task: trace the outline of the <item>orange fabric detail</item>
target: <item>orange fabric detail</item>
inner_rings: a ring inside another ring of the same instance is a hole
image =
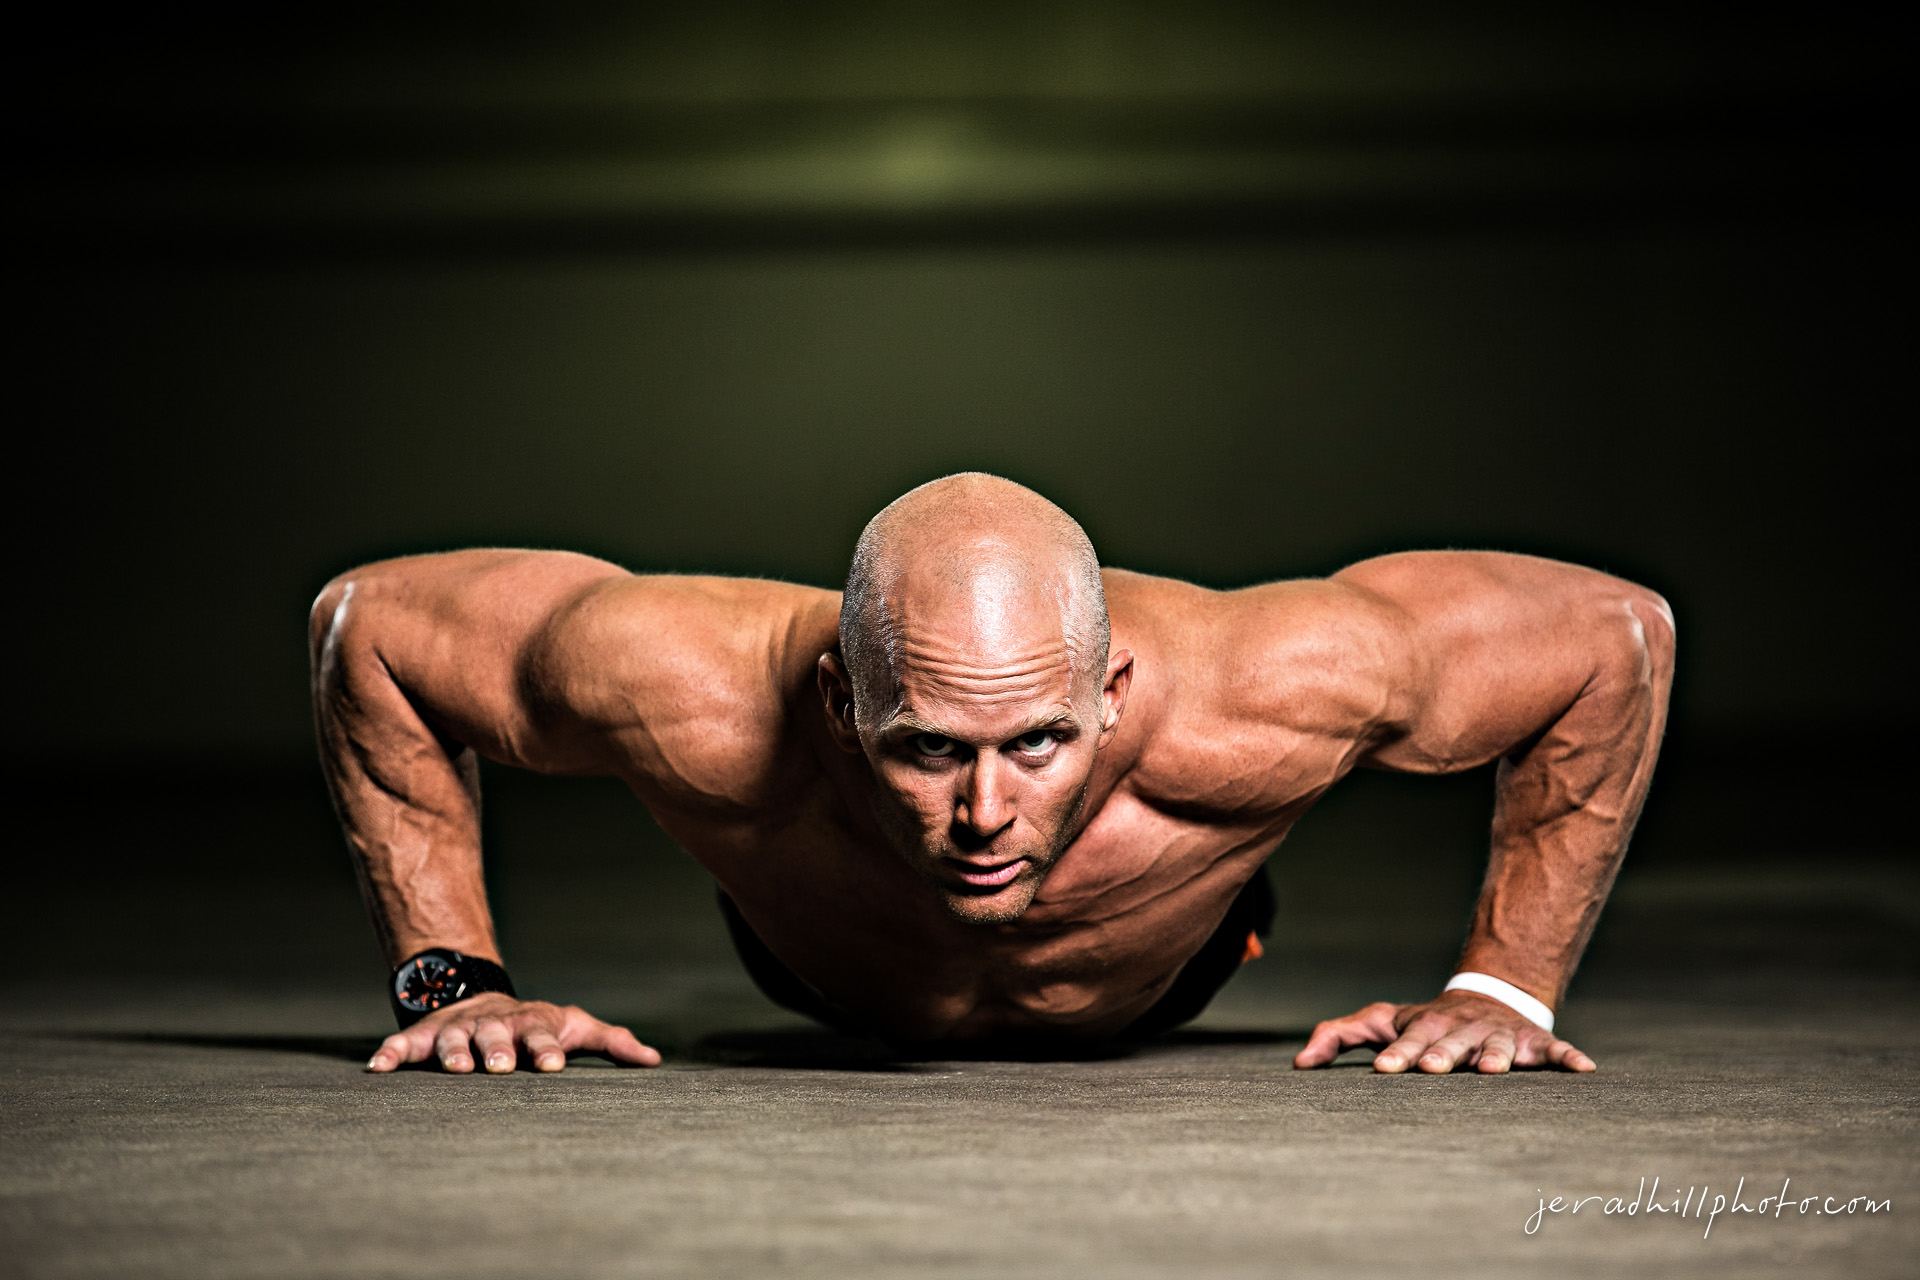
[[[1241,962],[1243,964],[1259,959],[1264,955],[1264,949],[1255,931],[1249,931]]]

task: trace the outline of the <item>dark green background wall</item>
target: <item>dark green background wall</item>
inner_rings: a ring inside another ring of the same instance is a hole
[[[1577,558],[1648,582],[1677,605],[1683,656],[1676,733],[1877,725],[1913,713],[1906,618],[1913,257],[1898,183],[1904,91],[1881,35],[1840,16],[1769,10],[1723,28],[1694,13],[1549,21],[1516,8],[1441,19],[1420,10],[1060,5],[712,9],[702,18],[581,7],[500,29],[459,9],[234,30],[205,19],[100,34],[57,30],[14,68],[30,182],[13,211],[17,462],[14,753],[212,756],[306,751],[303,612],[329,574],[376,555],[496,542],[585,548],[638,568],[769,574],[832,585],[866,516],[904,488],[955,468],[993,469],[1039,487],[1082,518],[1108,562],[1226,585],[1329,570],[1371,552],[1417,546],[1501,547]]]

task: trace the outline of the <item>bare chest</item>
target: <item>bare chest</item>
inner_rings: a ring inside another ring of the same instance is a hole
[[[901,1038],[924,1041],[973,1040],[1005,1035],[1103,1036],[1118,1031],[1151,1006],[1215,929],[1239,890],[1285,831],[1271,822],[1261,827],[1172,816],[1122,794],[1109,798],[1050,872],[1028,912],[1013,925],[965,924],[948,916],[936,896],[873,832],[845,819],[830,802],[804,807],[782,823],[730,829],[663,818],[670,830],[711,871],[776,957],[834,1005]]]

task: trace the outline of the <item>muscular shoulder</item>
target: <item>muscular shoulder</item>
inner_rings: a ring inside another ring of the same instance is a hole
[[[526,675],[530,703],[612,742],[634,781],[670,802],[723,807],[757,804],[778,780],[781,760],[792,753],[790,717],[811,683],[814,662],[833,637],[839,597],[833,592],[776,582],[691,576],[637,576],[598,583],[555,612],[530,652]]]
[[[1136,650],[1135,688],[1145,723],[1138,780],[1157,794],[1230,809],[1283,807],[1340,777],[1397,715],[1417,677],[1404,619],[1390,603],[1359,587],[1332,580],[1289,581],[1230,591],[1214,591],[1167,579],[1115,572],[1107,580],[1116,643]]]

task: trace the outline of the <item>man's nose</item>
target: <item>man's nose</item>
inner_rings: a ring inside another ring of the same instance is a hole
[[[1009,824],[1016,815],[1008,764],[994,751],[981,751],[974,759],[957,806],[956,819],[980,836],[991,836]]]

